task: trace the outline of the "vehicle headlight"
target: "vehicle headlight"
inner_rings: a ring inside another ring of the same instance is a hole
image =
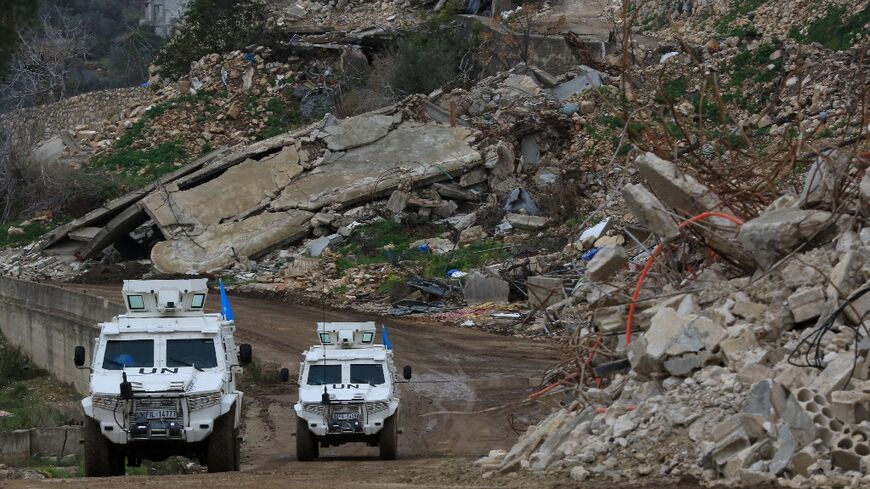
[[[190,410],[196,410],[208,408],[216,405],[221,402],[222,394],[218,392],[204,394],[191,396],[188,399],[188,405]]]
[[[302,406],[303,411],[312,414],[320,416],[324,416],[326,413],[326,406],[318,403],[307,403]]]
[[[376,402],[370,402],[366,403],[366,411],[370,414],[378,413],[387,410],[389,407],[389,402],[383,401]]]
[[[115,410],[119,399],[115,396],[109,395],[92,395],[92,402],[93,406],[98,407],[102,409],[113,411]]]

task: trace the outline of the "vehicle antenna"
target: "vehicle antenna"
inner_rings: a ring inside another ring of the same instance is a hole
[[[326,324],[326,296],[325,277],[325,273],[322,273],[321,278],[321,292],[322,290],[321,299],[322,318],[321,327],[321,346],[323,353],[323,369],[322,373],[323,391],[321,402],[322,405],[330,405],[330,400],[327,388],[326,377],[326,356],[326,345],[322,340],[322,333],[326,332],[325,326]]]

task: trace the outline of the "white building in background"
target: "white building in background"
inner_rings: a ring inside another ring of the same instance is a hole
[[[183,12],[190,0],[145,0],[145,13],[143,23],[153,26],[156,34],[165,37],[171,36]]]

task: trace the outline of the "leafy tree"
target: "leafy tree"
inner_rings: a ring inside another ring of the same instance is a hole
[[[189,70],[190,63],[210,53],[224,53],[261,42],[264,38],[268,10],[262,0],[192,0],[182,16],[176,34],[159,53],[156,64],[160,67],[159,74],[165,77],[173,78],[181,76]]]

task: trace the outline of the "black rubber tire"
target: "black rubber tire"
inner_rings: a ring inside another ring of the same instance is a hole
[[[207,440],[207,465],[209,473],[228,472],[237,470],[236,453],[236,447],[235,410],[235,405],[231,410],[216,420],[213,431]]]
[[[102,435],[100,424],[95,420],[91,418],[86,418],[84,429],[84,471],[86,477],[105,477],[113,475],[113,471],[114,451],[111,442]]]
[[[316,437],[308,428],[308,424],[304,419],[297,416],[296,441],[296,448],[297,460],[302,461],[311,461],[319,456],[319,446]]]
[[[115,447],[111,447],[112,451],[110,461],[110,471],[112,476],[122,476],[126,475],[126,459],[125,455],[123,451],[119,450],[119,447]]]
[[[378,433],[379,439],[378,443],[380,458],[383,460],[397,460],[398,436],[398,430],[396,420],[397,417],[394,413],[394,415],[386,419],[382,430]]]

